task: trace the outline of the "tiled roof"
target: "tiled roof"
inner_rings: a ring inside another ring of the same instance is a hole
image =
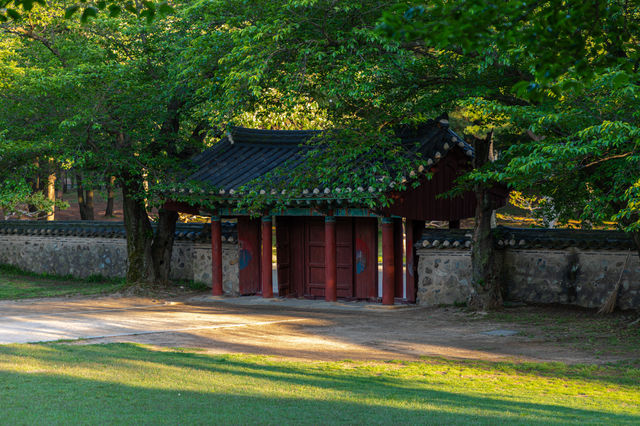
[[[630,250],[635,250],[636,248],[630,236],[624,232],[614,231],[602,231],[596,230],[592,231],[563,229],[541,229],[531,228],[525,229],[502,227],[496,227],[494,231],[497,248],[534,249],[538,248],[551,249],[564,249],[573,247],[581,249]],[[472,230],[425,229],[421,239],[415,244],[416,248],[448,249],[455,248],[462,249],[471,247]]]
[[[114,238],[125,238],[125,228],[123,222],[88,221],[0,221],[0,235],[23,235],[46,236],[60,236]],[[177,223],[175,234],[175,240],[210,241],[211,237],[210,224],[192,223],[193,224]],[[237,232],[235,223],[223,222],[222,227],[223,240],[227,242],[237,242]]]
[[[196,171],[186,180],[204,183],[214,188],[213,194],[225,197],[239,196],[239,188],[272,171],[277,168],[284,167],[291,169],[310,159],[304,157],[310,146],[304,144],[316,136],[323,137],[320,131],[283,131],[250,129],[235,127],[230,133],[212,147],[193,158]],[[434,165],[451,149],[461,149],[468,157],[473,157],[473,148],[465,142],[449,128],[447,119],[438,121],[431,120],[418,127],[406,127],[398,129],[397,133],[409,154],[418,156],[422,162],[416,171],[405,171],[408,178],[427,172]],[[341,191],[350,190],[322,186],[318,183],[318,187],[303,189],[304,198],[318,199],[327,198],[340,198]],[[354,191],[368,191],[372,188],[353,188]],[[271,191],[271,188],[262,188],[262,191]]]

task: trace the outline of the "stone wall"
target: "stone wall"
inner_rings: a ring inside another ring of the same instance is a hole
[[[589,308],[596,308],[602,306],[620,278],[621,284],[617,306],[621,309],[640,309],[640,259],[637,253],[629,246],[609,240],[607,244],[600,244],[600,248],[579,248],[579,241],[575,240],[569,246],[553,248],[528,248],[531,239],[500,240],[499,260],[503,266],[503,279],[505,300],[533,303],[548,303],[569,304]],[[418,245],[418,289],[417,300],[419,304],[431,305],[465,303],[470,295],[471,283],[471,263],[469,245],[457,235],[453,239],[440,236],[430,239],[426,237]]]
[[[12,265],[27,271],[60,275],[71,275],[82,279],[92,275],[100,275],[106,277],[125,277],[127,261],[126,242],[125,238],[110,238],[90,236],[38,235],[0,234],[0,264]],[[211,242],[180,239],[174,242],[172,262],[172,279],[181,280],[191,280],[211,286]],[[239,294],[238,273],[238,250],[237,239],[230,238],[234,243],[227,242],[223,243],[223,287],[227,294]]]

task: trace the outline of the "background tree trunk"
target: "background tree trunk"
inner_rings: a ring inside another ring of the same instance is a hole
[[[115,185],[115,176],[110,176],[107,182],[107,203],[104,216],[107,217],[114,217],[114,207]]]
[[[473,292],[469,301],[469,307],[478,310],[496,309],[502,306],[501,257],[495,250],[491,224],[493,208],[488,186],[478,184],[475,188],[476,201],[475,224],[473,236],[471,255],[472,267],[472,280]],[[489,132],[485,139],[475,138],[475,152],[474,167],[479,168],[494,159],[493,152],[493,132]]]
[[[76,188],[80,217],[81,220],[94,220],[95,217],[94,212],[94,189],[89,189],[85,190],[84,187],[81,176],[76,175],[76,182],[77,180]]]
[[[48,174],[46,193],[47,199],[50,201],[55,202],[56,198],[55,183],[56,179],[56,175],[53,167],[52,167],[51,167],[49,176]],[[47,212],[46,219],[48,221],[55,221],[55,205],[51,206],[51,211]],[[53,166],[51,163],[50,161],[51,166]]]
[[[62,180],[61,191],[62,189],[62,194],[66,194],[68,191],[68,181],[67,183],[68,177],[68,171],[61,171],[60,174],[60,176]]]

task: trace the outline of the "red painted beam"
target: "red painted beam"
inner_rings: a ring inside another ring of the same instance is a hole
[[[272,219],[269,215],[262,218],[261,226],[262,230],[261,276],[262,298],[273,298],[272,259]]]
[[[223,285],[222,248],[221,222],[219,216],[212,216],[211,221],[211,233],[212,255],[212,292],[213,296],[219,296],[223,295]]]
[[[326,216],[325,219],[325,300],[328,301],[333,302],[337,300],[337,260],[336,237],[336,226],[335,217],[331,216]]]
[[[394,305],[395,276],[394,267],[395,266],[394,255],[394,228],[393,219],[386,217],[382,219],[382,254],[383,258],[382,287],[383,292],[382,299],[382,303],[385,305]]]

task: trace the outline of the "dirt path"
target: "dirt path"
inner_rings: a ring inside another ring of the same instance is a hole
[[[331,304],[315,301],[248,298],[216,299],[204,295],[184,297],[168,301],[143,298],[101,298],[47,299],[13,302],[0,302],[0,343],[18,343],[67,339],[82,339],[78,343],[134,342],[166,347],[190,347],[213,353],[248,353],[317,360],[368,359],[418,359],[422,356],[440,356],[450,358],[492,360],[516,359],[576,363],[607,362],[619,360],[625,356],[597,356],[560,342],[551,342],[531,336],[531,330],[526,325],[480,320],[474,315],[455,308],[400,307],[392,309],[358,303],[343,303]],[[512,336],[491,336],[483,333],[506,329],[520,333]]]

